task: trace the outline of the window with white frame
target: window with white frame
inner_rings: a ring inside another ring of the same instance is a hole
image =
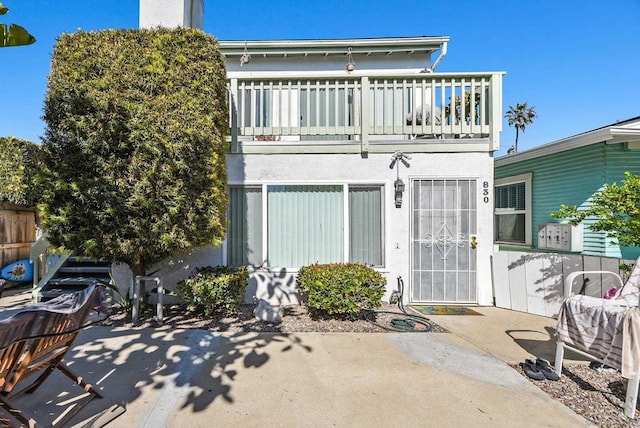
[[[526,245],[531,245],[531,173],[508,177],[496,180],[494,185],[495,189],[495,214],[494,219],[495,241],[499,243],[506,243]]]
[[[357,262],[377,266],[383,266],[383,187],[379,185],[297,185],[230,186],[229,224],[227,241],[228,249],[228,264],[233,265],[261,265],[265,261],[268,266],[296,268],[314,263]]]

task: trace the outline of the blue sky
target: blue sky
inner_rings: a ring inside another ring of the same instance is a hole
[[[223,40],[386,37],[427,35],[450,37],[448,54],[437,70],[443,72],[486,71],[506,71],[503,86],[503,111],[521,101],[534,106],[539,117],[519,138],[519,151],[640,115],[640,0],[619,0],[612,2],[581,0],[510,2],[494,0],[476,1],[444,1],[306,0],[235,1],[205,0],[205,31]],[[40,119],[55,38],[63,32],[112,28],[138,28],[138,0],[101,1],[95,0],[1,0],[10,12],[0,18],[1,23],[15,23],[26,27],[38,40],[36,44],[26,47],[1,49],[0,81],[2,86],[2,108],[0,116],[0,136],[14,136],[38,142],[46,127]],[[502,155],[514,143],[515,132],[504,120],[501,149],[496,155]]]

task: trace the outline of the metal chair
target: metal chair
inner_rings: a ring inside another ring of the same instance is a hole
[[[605,271],[580,271],[569,274],[564,282],[564,293],[566,297],[560,309],[556,331],[557,343],[555,362],[555,372],[561,375],[565,348],[571,350],[579,354],[622,371],[622,376],[628,380],[624,410],[624,414],[630,418],[634,418],[640,377],[640,310],[639,306],[640,284],[640,258],[636,263],[630,276],[624,284],[621,278],[617,273]],[[611,299],[572,294],[573,283],[578,276],[610,275],[615,280],[618,291]]]

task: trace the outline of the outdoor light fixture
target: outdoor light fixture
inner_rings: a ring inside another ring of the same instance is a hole
[[[348,61],[347,65],[346,66],[346,71],[350,73],[351,72],[355,70],[355,65],[352,54],[352,49],[350,46],[347,51]]]
[[[403,193],[405,190],[405,186],[404,182],[400,179],[399,174],[399,165],[398,160],[406,167],[409,169],[410,165],[408,161],[412,158],[400,151],[396,151],[392,156],[392,160],[389,166],[391,170],[396,166],[396,173],[397,177],[394,183],[395,197],[395,208],[402,208],[402,203]]]
[[[397,208],[401,208],[402,204],[403,193],[405,189],[405,185],[403,181],[399,178],[397,179],[396,179],[394,183],[395,193],[395,207]]]
[[[245,42],[244,51],[240,58],[240,65],[241,67],[246,64],[250,62],[251,58],[251,56],[248,51],[247,46],[247,42]]]

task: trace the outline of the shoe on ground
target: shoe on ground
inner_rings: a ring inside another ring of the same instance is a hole
[[[538,358],[535,364],[538,369],[543,375],[548,380],[556,381],[560,379],[559,375],[558,375],[550,365],[548,361],[540,358]]]
[[[546,378],[544,374],[540,371],[535,362],[529,359],[526,359],[523,365],[523,369],[526,375],[531,378],[537,380],[545,380]]]

